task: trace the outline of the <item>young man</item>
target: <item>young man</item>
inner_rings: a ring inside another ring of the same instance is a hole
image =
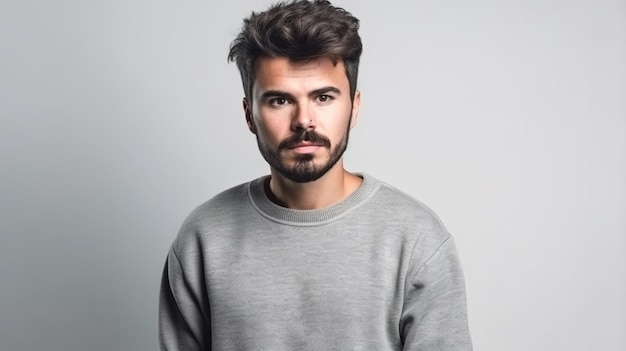
[[[255,13],[245,20],[242,31],[232,44],[229,59],[236,61],[242,78],[245,95],[243,107],[248,128],[256,137],[260,151],[270,167],[270,175],[227,190],[195,209],[185,221],[169,252],[162,282],[160,301],[160,345],[163,350],[471,350],[466,314],[464,280],[453,240],[437,217],[421,203],[366,174],[354,174],[344,170],[342,158],[359,111],[360,93],[356,88],[359,59],[362,50],[357,18],[325,1],[297,0],[273,6],[265,12]]]

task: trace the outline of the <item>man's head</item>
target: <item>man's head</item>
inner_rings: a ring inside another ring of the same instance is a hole
[[[310,1],[304,0],[293,0],[293,1],[274,5],[264,12],[252,13],[250,17],[244,20],[242,31],[232,43],[228,57],[230,61],[235,61],[240,72],[246,97],[251,101],[251,94],[256,75],[256,64],[261,57],[284,57],[294,61],[302,62],[324,58],[337,62],[343,62],[350,85],[350,95],[353,99],[356,90],[359,61],[362,50],[362,43],[358,34],[359,20],[343,9],[332,6],[329,1],[319,0]]]
[[[309,182],[319,179],[332,169],[343,170],[341,159],[346,148],[350,129],[355,125],[360,101],[360,93],[356,89],[359,59],[362,49],[361,41],[358,35],[358,20],[342,9],[333,7],[328,1],[315,1],[297,0],[291,2],[274,5],[268,11],[253,14],[244,21],[243,30],[232,44],[229,59],[236,61],[241,74],[246,97],[243,102],[246,119],[251,132],[256,135],[259,150],[272,169],[272,173],[298,183]]]

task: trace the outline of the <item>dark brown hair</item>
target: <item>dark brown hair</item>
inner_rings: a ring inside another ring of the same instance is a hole
[[[305,61],[328,57],[335,62],[343,61],[350,86],[350,97],[354,98],[357,82],[359,60],[362,52],[362,43],[358,34],[359,20],[343,9],[334,6],[327,0],[293,0],[272,5],[268,10],[258,13],[253,12],[244,22],[241,32],[231,44],[228,60],[236,62],[241,75],[244,91],[250,102],[255,75],[255,65],[258,57],[285,57],[297,61]]]

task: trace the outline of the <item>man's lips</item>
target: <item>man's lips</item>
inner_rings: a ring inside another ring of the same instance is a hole
[[[316,151],[320,148],[324,146],[323,145],[316,143],[309,143],[305,142],[303,143],[299,143],[291,147],[288,148],[298,154],[307,154],[312,153]]]
[[[281,142],[278,146],[278,150],[288,150],[297,154],[304,155],[313,153],[322,147],[329,148],[330,150],[331,144],[329,139],[312,131],[307,130],[293,135],[289,138]]]
[[[307,142],[301,142],[287,147],[291,149],[304,147],[315,146],[320,147],[325,145],[323,143]]]

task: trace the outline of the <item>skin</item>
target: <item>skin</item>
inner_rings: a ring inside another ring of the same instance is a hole
[[[244,98],[243,105],[246,121],[250,131],[256,136],[259,149],[270,165],[270,179],[267,187],[270,196],[277,204],[294,209],[317,209],[327,207],[341,201],[358,188],[362,179],[345,170],[341,150],[347,143],[349,131],[356,125],[360,103],[360,91],[355,92],[354,99],[350,99],[349,84],[342,61],[334,63],[329,59],[321,59],[303,62],[296,62],[283,57],[262,57],[257,60],[255,80],[253,86],[251,100]],[[295,181],[284,175],[275,166],[277,162],[289,169],[298,167],[322,169],[333,159],[333,154],[338,161],[318,178],[311,181]],[[312,131],[324,138],[328,143],[319,140],[307,141],[301,139],[286,147],[280,147],[287,140],[293,140],[294,136],[301,135],[305,131]]]

